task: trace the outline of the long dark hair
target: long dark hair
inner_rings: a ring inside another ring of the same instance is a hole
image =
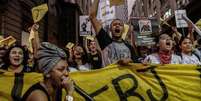
[[[178,55],[180,55],[182,51],[180,47],[182,43],[185,39],[189,39],[192,43],[193,45],[193,41],[188,37],[182,36],[179,41],[176,48],[177,48],[176,53]]]
[[[6,53],[3,59],[5,64],[4,67],[4,69],[7,69],[11,64],[9,57],[9,55],[12,49],[14,48],[18,48],[22,49],[23,53],[23,59],[22,64],[23,66],[27,66],[29,57],[28,55],[28,51],[23,47],[19,45],[15,45],[15,46],[10,47]]]
[[[185,39],[189,39],[193,45],[193,41],[188,37],[184,37],[182,36],[179,42],[179,46],[182,46],[181,45],[182,43]],[[179,49],[180,53],[181,52],[181,48],[179,47]]]
[[[178,46],[181,46],[182,42],[186,39],[189,39],[193,45],[193,40],[192,40],[188,37],[184,36],[186,37],[183,36],[183,38],[182,36],[179,42],[179,45]],[[179,47],[179,49],[177,53],[177,55],[181,56],[181,58],[183,58],[181,52],[182,54],[182,49]],[[193,49],[191,52],[193,54],[200,60],[200,58],[198,54],[194,53]]]
[[[184,37],[182,36],[179,42],[179,44],[180,46],[185,39],[189,39],[192,43],[193,45],[193,41],[188,37]]]

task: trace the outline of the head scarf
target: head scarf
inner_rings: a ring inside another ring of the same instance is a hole
[[[39,71],[43,73],[43,74],[47,74],[50,70],[54,68],[57,63],[62,59],[66,59],[67,57],[64,51],[56,46],[47,42],[43,42],[40,47],[37,53],[37,59],[38,67]]]

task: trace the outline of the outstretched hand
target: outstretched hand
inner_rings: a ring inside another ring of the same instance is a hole
[[[117,60],[117,64],[124,66],[129,66],[129,63],[132,63],[132,60],[128,58],[129,59],[122,59],[118,61]]]
[[[141,63],[145,66],[149,65],[151,60],[149,59],[151,58],[148,58],[141,61]]]

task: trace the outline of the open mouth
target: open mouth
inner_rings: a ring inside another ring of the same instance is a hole
[[[21,59],[16,58],[12,59],[16,62],[17,62]]]
[[[171,45],[170,42],[166,42],[166,45],[170,46]]]
[[[92,47],[90,48],[95,49],[97,47]]]
[[[120,29],[115,29],[115,33],[120,33]]]
[[[77,53],[74,55],[79,56],[81,55],[81,53]]]
[[[12,65],[20,65],[22,62],[23,61],[19,58],[14,58],[10,60]]]

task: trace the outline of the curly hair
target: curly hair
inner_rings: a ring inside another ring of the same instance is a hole
[[[9,55],[12,49],[14,48],[18,48],[22,49],[23,53],[23,59],[22,64],[23,66],[27,66],[29,57],[28,55],[28,51],[23,47],[19,45],[15,45],[15,46],[10,47],[7,51],[3,59],[4,63],[5,63],[4,68],[4,69],[8,69],[8,68],[11,64],[9,57]]]

